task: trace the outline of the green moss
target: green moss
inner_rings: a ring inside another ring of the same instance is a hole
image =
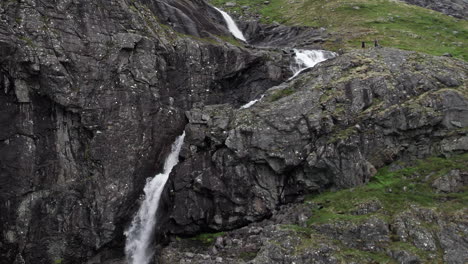
[[[281,225],[281,228],[286,230],[290,230],[296,232],[296,233],[301,235],[305,237],[309,237],[312,235],[313,231],[313,230],[307,227],[304,227],[296,225]]]
[[[235,46],[242,47],[243,47],[243,43],[236,39],[236,38],[229,36],[216,36],[218,37],[225,42],[229,43]]]
[[[202,233],[190,239],[193,240],[199,241],[206,245],[209,245],[214,243],[217,237],[223,236],[226,233],[224,232],[220,232],[216,233]]]
[[[342,130],[340,130],[332,134],[328,141],[329,144],[332,144],[341,140],[343,140],[347,139],[356,132],[356,128],[353,126]],[[344,112],[344,108],[337,108],[336,110],[336,114],[338,114]]]
[[[292,88],[286,88],[284,89],[278,90],[273,92],[273,93],[269,98],[270,101],[273,102],[278,100],[282,98],[290,95],[294,93],[296,91]]]
[[[26,36],[20,36],[22,37],[18,37],[28,45],[26,46],[32,47],[36,47],[36,46],[33,41],[33,40]]]
[[[343,263],[355,262],[360,263],[377,263],[381,264],[388,263],[388,264],[392,263],[397,263],[384,253],[376,252],[363,251],[361,250],[351,248],[347,248],[343,250],[338,252],[335,256]]]

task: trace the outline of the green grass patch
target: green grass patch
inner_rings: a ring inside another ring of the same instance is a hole
[[[217,38],[218,37],[225,42],[226,42],[238,47],[242,47],[244,46],[242,42],[233,37],[229,36],[219,36],[218,34]]]
[[[192,240],[199,241],[206,245],[210,245],[214,243],[217,237],[223,236],[226,233],[224,232],[220,232],[216,233],[203,233],[196,236],[192,238],[189,238]]]
[[[465,208],[468,203],[468,190],[465,188],[461,193],[436,193],[431,186],[434,179],[446,174],[451,170],[457,169],[464,170],[468,167],[468,153],[447,158],[434,157],[419,161],[408,167],[401,169],[392,171],[387,167],[380,169],[368,185],[345,190],[327,192],[319,195],[307,197],[306,202],[314,205],[318,205],[323,208],[313,207],[314,214],[309,220],[308,224],[310,225],[342,220],[353,221],[357,221],[368,218],[370,215],[355,215],[351,213],[356,210],[358,205],[371,200],[379,200],[383,208],[376,214],[384,218],[390,217],[395,214],[409,208],[409,205],[413,204],[425,207],[432,207],[444,212],[451,213],[461,209]]]
[[[269,98],[270,101],[273,102],[278,100],[282,98],[290,95],[294,93],[295,91],[294,89],[290,88],[287,88],[279,90],[273,92],[271,96]]]
[[[392,264],[397,263],[387,255],[385,253],[364,251],[356,249],[351,248],[347,248],[339,252],[336,256],[342,263],[349,263],[354,261],[357,263],[367,263]]]
[[[336,131],[338,132],[333,133],[328,141],[329,144],[337,142],[341,140],[344,140],[348,138],[356,132],[356,128],[353,126],[342,130]],[[339,113],[344,111],[344,109],[341,109],[341,111],[339,111]],[[339,108],[338,110],[340,110]]]
[[[373,217],[378,217],[390,223],[396,214],[409,210],[411,205],[417,205],[422,207],[431,208],[448,216],[461,213],[468,203],[468,188],[459,193],[436,193],[431,186],[435,179],[446,174],[452,170],[466,171],[468,167],[468,153],[453,156],[449,158],[433,157],[407,164],[397,164],[401,169],[387,167],[381,168],[368,185],[340,191],[332,191],[308,197],[305,202],[310,205],[314,215],[309,220],[306,227],[295,225],[282,225],[283,230],[290,230],[296,236],[301,237],[301,242],[295,249],[295,254],[299,255],[310,251],[311,248],[319,248],[323,244],[333,245],[340,249],[331,254],[342,263],[354,262],[359,263],[398,263],[385,252],[377,252],[361,250],[347,247],[343,242],[318,233],[316,225],[331,223],[342,221],[359,223]],[[418,248],[409,242],[393,240],[388,242],[386,248],[397,252],[404,251],[419,257],[423,263],[441,263],[443,256],[442,252],[429,252]],[[382,208],[375,212],[364,215],[355,215],[354,213],[363,203],[370,202],[376,203],[377,199]],[[437,224],[423,221],[421,225],[428,230],[435,230],[439,228]]]
[[[271,0],[269,5],[265,5],[263,0],[211,0],[212,3],[234,14],[243,15],[247,13],[261,14],[263,22],[270,23],[274,21],[290,25],[302,25],[314,27],[323,27],[333,34],[332,40],[325,44],[326,48],[333,50],[355,48],[359,48],[362,41],[366,41],[370,46],[375,39],[379,41],[382,46],[392,47],[423,52],[434,55],[442,55],[447,52],[461,59],[468,60],[468,21],[454,18],[434,11],[396,1],[386,0],[353,0],[344,2],[339,0],[331,0],[327,1],[315,0],[290,1],[284,0]],[[223,5],[227,2],[236,2],[236,6],[228,9]],[[248,5],[248,9],[241,8]]]

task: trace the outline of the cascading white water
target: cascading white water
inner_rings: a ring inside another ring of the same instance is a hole
[[[165,161],[163,172],[157,175],[152,179],[148,179],[148,181],[144,188],[145,198],[140,207],[138,212],[134,218],[130,227],[125,233],[126,237],[125,253],[127,258],[128,264],[147,264],[152,257],[154,253],[149,247],[151,244],[151,239],[153,235],[156,223],[156,213],[158,209],[160,197],[170,174],[173,168],[178,162],[179,153],[184,142],[185,132],[175,140],[172,146],[171,152]]]
[[[253,100],[244,105],[241,106],[241,109],[245,109],[249,108],[259,101],[264,97],[264,93],[260,98],[256,99]]]
[[[232,35],[238,39],[243,40],[241,41],[247,42],[243,34],[229,14],[215,7],[214,8],[221,13],[227,24],[228,28]]]
[[[288,79],[291,80],[297,76],[303,71],[309,68],[313,67],[317,64],[326,60],[337,56],[337,54],[333,52],[329,51],[319,50],[304,50],[294,49],[295,55],[295,59],[294,63],[290,66],[292,73],[293,71],[293,76]]]

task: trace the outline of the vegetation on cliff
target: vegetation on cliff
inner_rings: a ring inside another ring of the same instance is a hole
[[[382,0],[354,0],[350,1],[332,0],[328,1],[310,0],[299,1],[271,0],[268,5],[262,0],[210,0],[214,4],[220,6],[238,16],[249,17],[257,14],[261,14],[261,21],[267,23],[277,22],[288,25],[323,27],[333,34],[333,38],[326,43],[326,47],[333,50],[356,48],[360,47],[362,41],[366,41],[371,46],[376,39],[383,46],[423,52],[434,55],[441,55],[448,53],[461,59],[468,60],[468,21],[451,17],[438,12],[416,6],[406,4],[400,1]],[[235,6],[226,6],[226,2],[236,2]]]

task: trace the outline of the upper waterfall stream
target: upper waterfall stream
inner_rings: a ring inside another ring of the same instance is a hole
[[[313,67],[319,63],[324,61],[328,59],[336,57],[338,55],[335,53],[330,51],[320,50],[306,50],[294,49],[295,57],[295,62],[290,66],[292,73],[293,71],[293,76],[288,79],[290,80],[296,77],[305,70]]]
[[[170,174],[172,170],[179,161],[178,157],[185,137],[185,131],[172,145],[171,152],[165,161],[163,172],[148,181],[144,188],[145,198],[140,207],[138,212],[135,216],[130,227],[125,233],[126,237],[125,253],[127,258],[128,264],[148,264],[154,253],[150,247],[156,223],[156,215],[159,205],[160,198]]]
[[[238,39],[243,40],[241,41],[247,42],[242,32],[238,27],[230,15],[223,11],[218,8],[214,7],[214,8],[222,14],[227,24],[228,28],[232,35]]]

